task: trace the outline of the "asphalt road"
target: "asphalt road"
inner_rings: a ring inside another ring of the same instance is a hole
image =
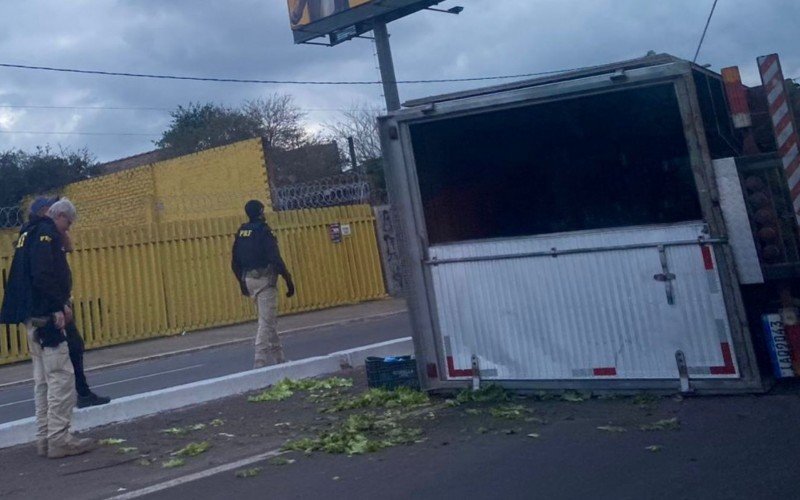
[[[214,348],[111,368],[89,372],[87,377],[94,392],[114,398],[142,393],[252,369],[253,347],[250,341],[223,347]],[[317,356],[379,342],[410,336],[411,330],[407,313],[402,313],[382,318],[369,319],[296,332],[283,336],[287,359],[294,360]],[[0,391],[0,424],[34,415],[33,391],[32,384],[23,384],[6,388]]]
[[[451,498],[472,499],[584,499],[589,498],[638,499],[710,499],[799,498],[797,479],[800,436],[797,429],[800,399],[796,394],[760,397],[745,396],[691,399],[679,404],[668,400],[658,410],[643,412],[628,401],[555,403],[550,423],[537,429],[541,437],[527,437],[528,429],[507,436],[500,428],[526,425],[517,421],[492,421],[490,417],[472,416],[457,408],[431,422],[426,443],[397,447],[379,453],[351,457],[318,453],[307,457],[294,452],[294,464],[276,467],[267,461],[247,465],[263,469],[257,476],[243,479],[228,471],[160,491],[145,498],[177,500],[204,498],[258,499],[264,498],[435,499]],[[681,424],[680,430],[642,432],[629,419],[648,422],[674,414]],[[624,431],[605,432],[601,426],[625,424]],[[475,432],[477,424],[495,430]]]

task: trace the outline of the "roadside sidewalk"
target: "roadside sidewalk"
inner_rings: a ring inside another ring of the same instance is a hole
[[[183,335],[170,336],[99,348],[86,352],[85,363],[89,371],[209,348],[240,342],[252,342],[255,334],[255,321],[241,324],[190,332]],[[278,321],[279,334],[284,335],[309,329],[396,314],[406,311],[406,304],[404,300],[390,298],[328,309],[285,316],[281,316]],[[31,377],[30,360],[9,365],[0,366],[0,388],[30,381]]]

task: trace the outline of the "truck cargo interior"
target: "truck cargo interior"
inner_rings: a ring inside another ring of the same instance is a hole
[[[434,245],[469,240],[521,236],[616,227],[672,223],[702,219],[676,95],[672,84],[660,84],[562,100],[532,104],[493,112],[442,119],[412,125],[410,129],[429,243]]]

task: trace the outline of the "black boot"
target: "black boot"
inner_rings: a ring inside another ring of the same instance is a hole
[[[111,401],[110,397],[103,396],[99,396],[91,392],[87,393],[89,394],[83,395],[78,395],[77,402],[77,408],[83,408],[93,406],[105,405]]]

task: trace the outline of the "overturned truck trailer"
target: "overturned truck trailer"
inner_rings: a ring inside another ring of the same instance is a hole
[[[404,108],[379,120],[391,200],[403,235],[401,244],[407,268],[407,296],[413,322],[416,354],[423,384],[428,390],[465,387],[477,378],[517,389],[654,389],[677,390],[688,383],[693,390],[717,393],[760,390],[762,386],[711,161],[736,155],[722,83],[718,74],[666,54],[551,77],[409,102]]]

